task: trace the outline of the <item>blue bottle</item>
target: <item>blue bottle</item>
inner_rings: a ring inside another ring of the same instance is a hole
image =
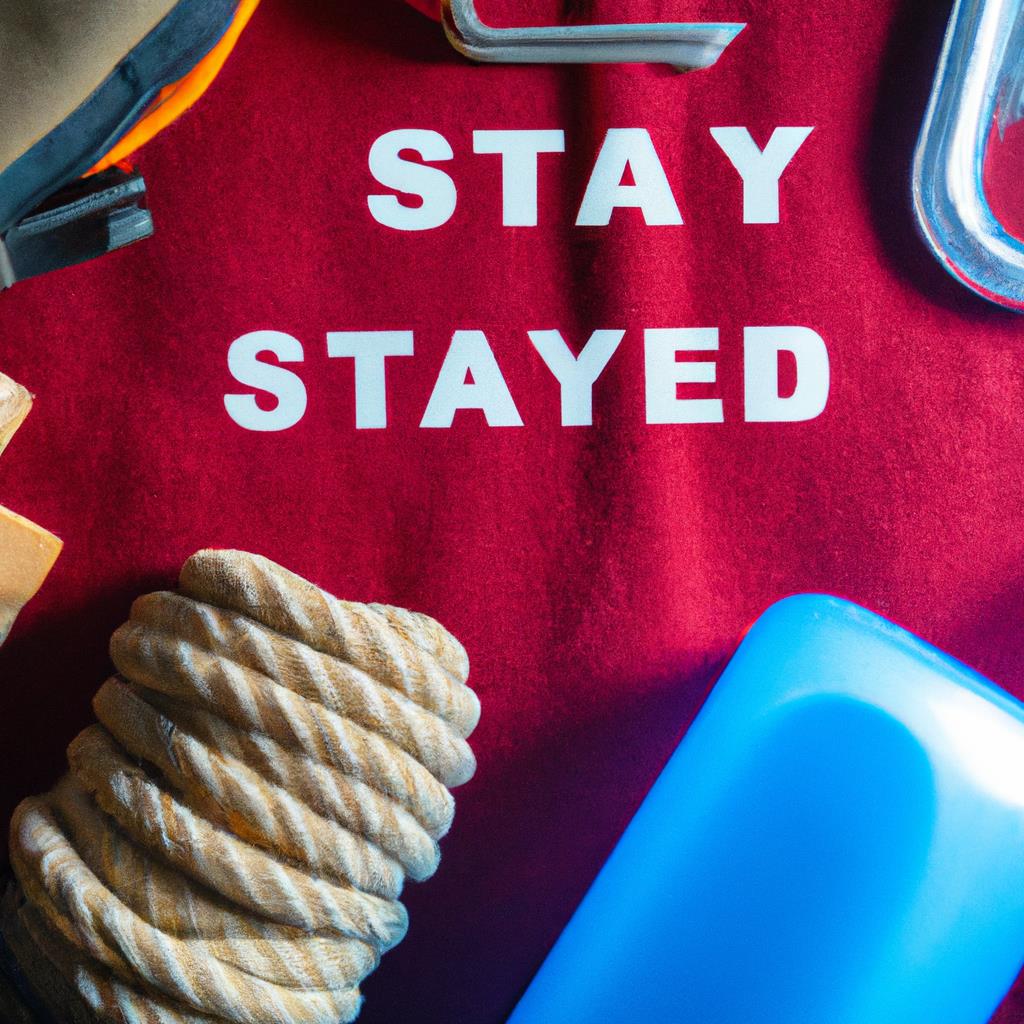
[[[510,1019],[513,1024],[985,1024],[1024,963],[1024,706],[968,668],[872,613],[839,599],[808,594],[772,606],[753,626]]]

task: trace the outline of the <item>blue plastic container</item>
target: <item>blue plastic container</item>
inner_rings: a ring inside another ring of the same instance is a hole
[[[985,1024],[1024,963],[1024,706],[968,668],[872,613],[839,599],[813,595],[788,598],[769,609],[749,632],[509,1021],[517,1024]]]

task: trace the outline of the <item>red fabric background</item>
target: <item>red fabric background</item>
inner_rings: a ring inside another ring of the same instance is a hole
[[[407,889],[411,934],[367,983],[366,1023],[498,1024],[508,1013],[700,703],[744,627],[773,600],[798,590],[836,591],[886,614],[1024,695],[1021,565],[1024,471],[1023,320],[982,303],[946,276],[915,237],[907,201],[910,157],[949,7],[926,0],[849,0],[841,5],[729,0],[594,2],[594,17],[734,19],[751,23],[714,70],[688,76],[638,75],[623,69],[474,67],[457,58],[433,23],[396,0],[267,0],[206,101],[141,155],[158,229],[155,239],[93,264],[20,285],[0,297],[0,366],[38,394],[38,407],[0,465],[2,500],[60,534],[68,545],[56,571],[3,650],[3,813],[23,794],[49,785],[107,667],[106,640],[138,592],[170,585],[183,558],[202,545],[240,546],[268,554],[343,596],[404,604],[436,615],[467,644],[484,707],[477,778],[459,793],[459,814],[436,879]],[[366,153],[376,136],[401,126],[438,129],[453,143],[461,203],[452,222],[437,231],[402,236],[371,221]],[[758,425],[741,422],[742,326],[798,323],[817,330],[829,344],[834,384],[826,413],[810,424]],[[725,425],[655,427],[644,424],[642,328],[719,326]],[[626,210],[606,229],[572,225],[596,148],[609,127],[648,127],[665,162],[687,225],[654,229]],[[294,430],[261,436],[237,428],[223,411],[229,342],[258,327],[287,331],[303,341],[310,410]],[[453,329],[485,329],[525,421],[523,429],[488,429],[478,413],[460,413],[451,431],[417,427]],[[783,180],[783,223],[743,226],[738,180],[707,128],[745,124],[762,144],[776,125],[816,126]],[[540,227],[501,228],[497,159],[470,154],[473,128],[566,128],[569,153],[542,159]],[[528,344],[527,329],[557,327],[578,347],[595,328],[628,328],[627,338],[596,386],[594,427],[561,428],[556,383]],[[416,357],[390,360],[391,428],[355,432],[351,360],[326,359],[327,330],[416,329]],[[480,12],[497,23],[558,20],[558,0],[480,0]],[[997,1020],[1024,1021],[1010,1001]]]

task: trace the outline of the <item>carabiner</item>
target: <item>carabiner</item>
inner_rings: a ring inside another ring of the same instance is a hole
[[[993,124],[1004,129],[1022,116],[1021,88],[1024,83],[1024,0],[957,0],[949,23],[933,89],[914,156],[912,193],[916,216],[924,239],[949,272],[968,287],[993,302],[1024,312],[1024,242],[1010,234],[994,214],[984,192],[984,162]]]

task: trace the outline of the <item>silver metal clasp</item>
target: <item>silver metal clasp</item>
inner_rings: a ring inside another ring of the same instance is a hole
[[[957,0],[950,20],[932,92],[914,157],[912,190],[916,216],[926,242],[950,273],[988,300],[1024,312],[1024,243],[1010,234],[996,218],[985,195],[983,179],[985,157],[994,122],[1003,130],[1024,115],[1024,0]]]
[[[740,23],[662,23],[603,25],[583,25],[501,29],[485,25],[477,14],[474,0],[442,0],[442,20],[449,39],[458,51],[476,61],[514,63],[664,63],[683,71],[703,69],[713,65],[746,24]]]

